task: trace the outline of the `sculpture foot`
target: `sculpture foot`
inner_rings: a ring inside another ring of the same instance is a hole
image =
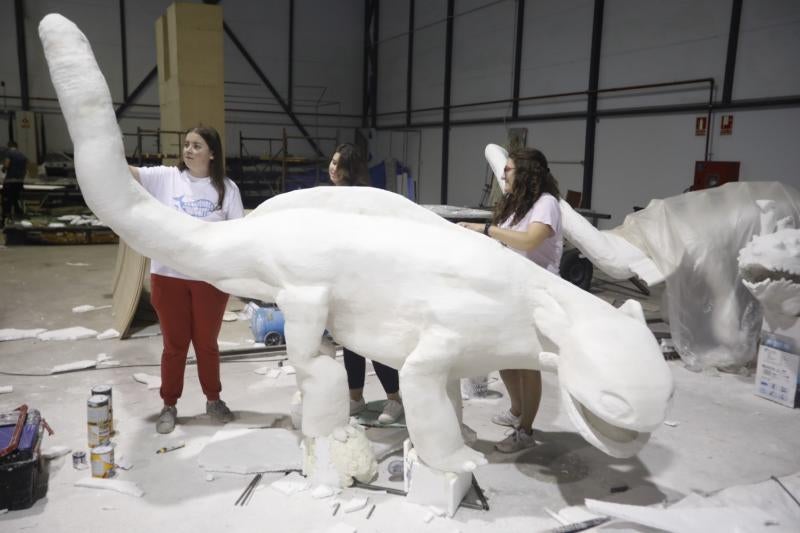
[[[424,461],[431,467],[446,472],[469,472],[473,471],[479,466],[487,464],[485,455],[465,445],[446,456],[433,460]]]

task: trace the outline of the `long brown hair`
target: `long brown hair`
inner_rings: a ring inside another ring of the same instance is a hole
[[[511,153],[508,159],[512,161],[516,168],[512,187],[497,205],[494,212],[492,222],[499,225],[513,215],[512,224],[517,224],[533,206],[543,193],[548,193],[558,199],[560,195],[557,181],[551,174],[546,157],[541,151],[531,148],[522,148]]]
[[[224,179],[226,173],[224,155],[220,136],[215,128],[200,125],[186,131],[186,134],[191,133],[195,133],[204,139],[209,148],[210,153],[214,156],[209,163],[209,172],[212,185],[218,193],[218,203],[214,210],[218,210],[222,208],[225,195],[225,184]],[[187,166],[181,157],[178,167],[181,171],[186,170]]]
[[[336,168],[337,172],[342,171],[342,180],[341,185],[348,186],[365,186],[369,184],[368,171],[366,162],[359,149],[354,145],[350,143],[343,143],[336,147],[334,154],[339,152],[339,158]]]

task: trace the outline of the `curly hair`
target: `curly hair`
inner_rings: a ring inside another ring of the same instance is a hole
[[[516,167],[514,179],[511,189],[496,206],[494,212],[492,220],[493,224],[500,224],[513,215],[512,224],[517,224],[527,213],[544,193],[548,193],[558,199],[560,195],[557,180],[551,175],[546,157],[541,151],[531,148],[522,148],[511,153],[508,159],[512,161]]]
[[[343,143],[336,147],[334,154],[339,152],[339,158],[336,168],[337,172],[342,171],[342,180],[341,185],[350,186],[365,186],[369,184],[369,179],[367,165],[360,151],[355,145],[348,143]]]

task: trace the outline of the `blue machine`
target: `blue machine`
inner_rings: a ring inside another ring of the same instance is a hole
[[[285,337],[284,333],[285,319],[281,310],[272,303],[262,307],[258,307],[253,313],[250,326],[256,342],[262,342],[268,346],[275,346],[285,344]]]

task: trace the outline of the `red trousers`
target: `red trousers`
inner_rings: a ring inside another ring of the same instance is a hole
[[[163,336],[163,348],[161,364],[162,383],[160,393],[165,405],[175,405],[182,394],[189,342],[193,344],[196,356],[200,384],[203,392],[209,401],[218,400],[221,391],[219,351],[217,341],[229,294],[223,293],[208,283],[151,274],[151,302],[158,316]]]

